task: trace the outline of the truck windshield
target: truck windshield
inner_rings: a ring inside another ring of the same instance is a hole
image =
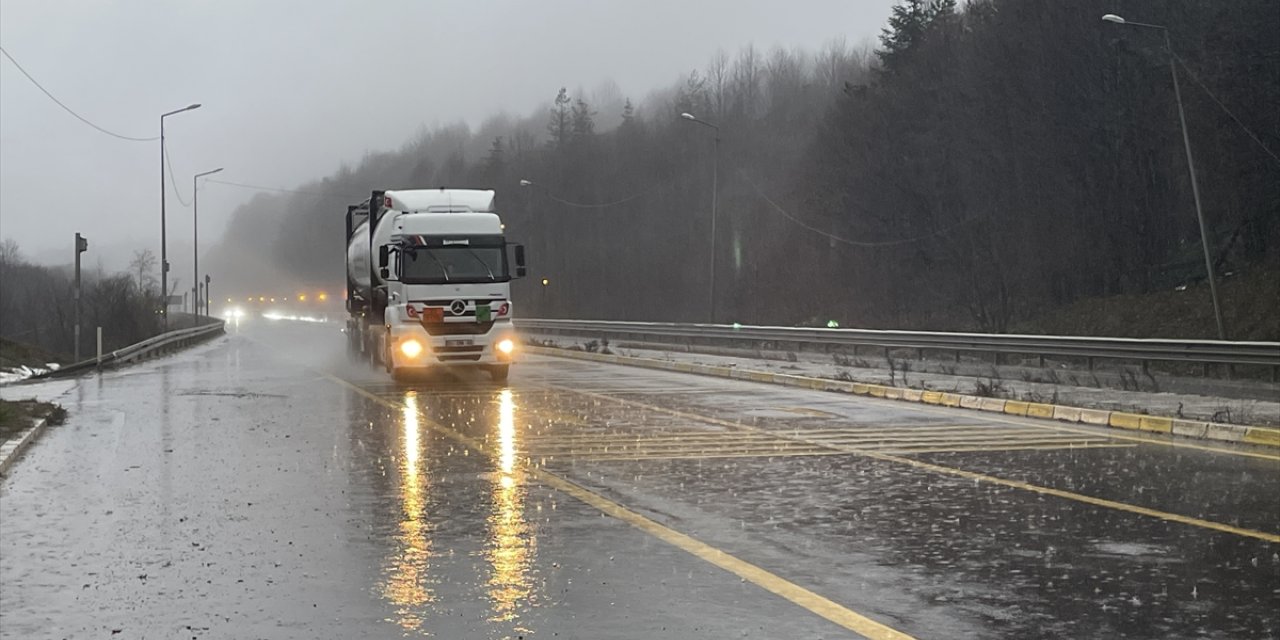
[[[504,248],[499,246],[446,245],[448,246],[408,247],[401,252],[400,277],[404,283],[414,284],[505,282],[509,280]]]

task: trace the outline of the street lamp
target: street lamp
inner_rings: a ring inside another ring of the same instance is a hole
[[[718,148],[720,140],[719,126],[700,119],[688,112],[684,112],[679,115],[686,120],[709,127],[714,130],[712,201],[711,212],[711,251],[709,313],[710,323],[714,324],[716,320],[716,235],[718,188]]]
[[[168,322],[168,302],[167,275],[169,268],[167,257],[166,208],[165,168],[165,144],[164,119],[170,116],[199,108],[201,104],[195,103],[160,115],[160,143],[161,148],[160,163],[161,207],[161,281],[162,313],[164,326],[167,330]]]
[[[193,176],[193,272],[198,288],[199,286],[198,251],[198,187],[197,182],[199,178],[221,172],[224,169],[220,167],[209,171],[198,173]],[[198,293],[194,309],[196,317],[200,315],[200,297]],[[205,310],[206,316],[208,313],[208,309],[206,304]]]
[[[1199,227],[1218,336],[1219,340],[1227,340],[1217,289],[1207,230],[1203,213],[1195,168],[1184,111],[1177,71],[1168,28],[1164,26],[1144,23],[1127,21],[1122,17],[1115,14],[1107,14],[1101,17],[1103,21],[1120,25],[1159,30],[1163,32],[1176,101],[1195,208]]]

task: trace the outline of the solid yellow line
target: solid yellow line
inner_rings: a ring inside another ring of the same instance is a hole
[[[828,448],[821,450],[808,450],[760,453],[736,453],[714,452],[706,454],[665,454],[657,453],[650,455],[594,455],[575,458],[580,461],[601,462],[624,461],[714,459],[737,458],[810,457],[841,455],[861,455],[861,453],[846,452]],[[1088,444],[1071,446],[1057,445],[1043,445],[1000,447],[957,447],[906,451],[890,450],[881,453],[894,454],[945,453],[969,453],[976,452],[1034,450],[1044,451],[1103,448],[1133,448],[1134,444]],[[556,456],[544,456],[553,460]]]
[[[604,513],[627,523],[693,555],[755,584],[845,628],[875,640],[910,639],[908,635],[852,611],[848,608],[689,536],[685,535],[629,510],[614,502],[555,475],[539,471],[537,474],[543,482],[592,506]]]
[[[526,472],[539,481],[579,500],[604,513],[628,524],[790,601],[832,622],[872,640],[914,640],[911,636],[855,612],[829,599],[687,535],[676,531],[555,474],[531,465],[524,464]],[[494,457],[494,452],[479,441],[432,420],[419,412],[423,424],[453,440],[487,456]],[[404,405],[377,395],[343,379],[323,373],[330,380],[389,408],[403,409]]]
[[[864,452],[869,457],[911,466],[936,472],[994,484],[1077,501],[1093,505],[1152,517],[1167,521],[1180,523],[1237,535],[1259,539],[1273,543],[1280,543],[1280,535],[1257,530],[1238,527],[1201,519],[1056,489],[1035,485],[1020,481],[1001,478],[980,473],[935,464],[888,454]]]
[[[1020,445],[1009,446],[990,445],[986,446],[964,446],[929,449],[914,449],[910,450],[890,449],[881,451],[881,453],[902,455],[932,453],[954,453],[987,452],[1033,450],[1043,451],[1112,448],[1132,448],[1137,445],[1130,443],[1080,443],[1076,444],[1034,445],[1018,446]]]
[[[1107,442],[1106,438],[1088,438],[1072,435],[1022,434],[1014,436],[1006,436],[995,431],[984,433],[924,437],[900,436],[894,435],[863,437],[830,437],[810,438],[804,433],[793,433],[792,438],[803,437],[807,440],[832,444],[856,446],[882,444],[913,443],[919,445],[974,442],[979,444],[985,442],[993,443],[1002,442],[1014,443],[1053,442]]]
[[[753,426],[636,402],[569,388],[559,387],[563,390],[693,419],[700,419],[707,423],[725,425],[747,430],[775,433],[780,437],[857,454],[884,461],[907,465],[936,472],[1067,499],[1089,504],[1204,528],[1263,540],[1274,543],[1280,543],[1280,535],[1252,529],[1243,528],[1143,507],[997,477],[975,472],[930,463],[904,457],[798,437],[784,432],[767,431]],[[1100,434],[1085,432],[1095,436]]]
[[[543,434],[531,435],[524,439],[528,442],[541,442],[545,441],[564,442],[585,442],[624,443],[672,441],[673,442],[718,439],[754,442],[769,441],[774,439],[762,434],[745,432],[740,431],[683,431],[679,432],[663,431],[647,432],[655,435],[639,434],[597,434],[585,433]]]
[[[698,451],[676,449],[662,450],[647,450],[643,449],[608,451],[601,449],[538,451],[528,452],[524,455],[531,457],[555,457],[584,459],[588,458],[596,459],[620,457],[724,457],[736,455],[763,456],[792,454],[797,455],[822,453],[832,451],[832,449],[794,444],[799,445],[781,449],[775,449],[732,447],[716,448]],[[833,451],[838,454],[843,452]]]
[[[665,454],[657,453],[650,455],[606,455],[579,457],[575,460],[596,462],[658,460],[688,460],[742,458],[806,457],[842,455],[854,455],[849,453],[830,449],[810,449],[779,452],[713,452],[705,454]],[[548,457],[554,459],[553,455]]]

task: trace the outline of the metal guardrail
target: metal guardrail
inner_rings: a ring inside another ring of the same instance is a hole
[[[225,323],[218,319],[206,324],[167,332],[128,346],[103,354],[101,360],[95,357],[31,377],[42,378],[59,377],[97,368],[116,365],[156,354],[175,347],[192,343],[224,332]]]
[[[1204,364],[1259,365],[1280,368],[1280,343],[1202,340],[1149,339],[873,330],[603,321],[524,319],[515,321],[517,328],[525,332],[683,345],[729,345],[749,343],[755,348],[776,349],[792,345],[798,350],[836,351],[845,348],[871,347],[889,349],[933,350],[958,353],[965,352],[1032,355],[1083,358],[1092,366],[1094,358],[1136,361],[1166,361]]]

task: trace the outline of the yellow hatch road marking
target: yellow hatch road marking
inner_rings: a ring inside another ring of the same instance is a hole
[[[920,469],[1033,492],[1160,519],[1267,541],[1273,543],[1280,543],[1280,535],[1196,518],[1032,484],[941,465],[896,455],[799,437],[788,431],[770,431],[749,425],[643,403],[636,401],[564,387],[555,387],[561,390],[669,414],[713,424],[752,431],[770,433],[780,437],[825,447],[888,462],[911,466]]]
[[[829,599],[687,535],[665,526],[564,478],[522,460],[519,464],[536,480],[585,503],[610,516],[615,518],[798,605],[832,622],[872,640],[914,640],[911,636],[855,612]],[[483,443],[435,421],[419,411],[423,425],[463,445],[489,457],[497,457],[497,453]],[[326,378],[386,407],[401,410],[405,405],[377,395],[341,378],[325,373]]]
[[[1114,433],[1108,432],[1104,437],[1141,443],[1199,450],[1215,453],[1280,461],[1280,455],[1262,452],[1229,449],[1218,447],[1171,440],[1167,437],[1153,436],[1146,436],[1124,432],[1117,429],[1109,429]],[[990,421],[1035,428],[1099,436],[1099,432],[1083,428],[1070,426],[1066,423],[1059,425],[1047,425],[994,413],[989,413],[983,416]],[[883,400],[883,402],[893,403],[909,410],[954,416],[956,409],[925,405],[919,405],[891,400]],[[858,396],[860,399],[873,400],[877,399]]]
[[[1280,454],[1228,448],[1191,443],[1156,435],[1147,435],[1111,429],[1114,433],[1109,433],[1104,437],[1141,443],[1198,450],[1221,454],[1280,461]],[[957,414],[954,407],[945,407],[927,404],[915,403],[860,394],[846,394],[850,399],[885,406],[892,406],[901,410],[943,415],[954,418]],[[1052,430],[1086,434],[1098,436],[1098,432],[1084,428],[1071,426],[1065,422],[1049,425],[991,412],[983,412],[983,418],[988,421]],[[589,394],[591,393],[544,382],[547,387]],[[629,366],[633,368],[647,368],[641,366],[590,361],[601,366]],[[565,360],[569,357],[544,354],[544,357]],[[693,373],[686,374],[719,379],[717,376],[703,376]],[[618,402],[623,399],[601,394]],[[683,372],[659,370],[678,375]],[[733,378],[738,382],[748,382],[752,381]],[[803,387],[790,387],[804,392]]]

